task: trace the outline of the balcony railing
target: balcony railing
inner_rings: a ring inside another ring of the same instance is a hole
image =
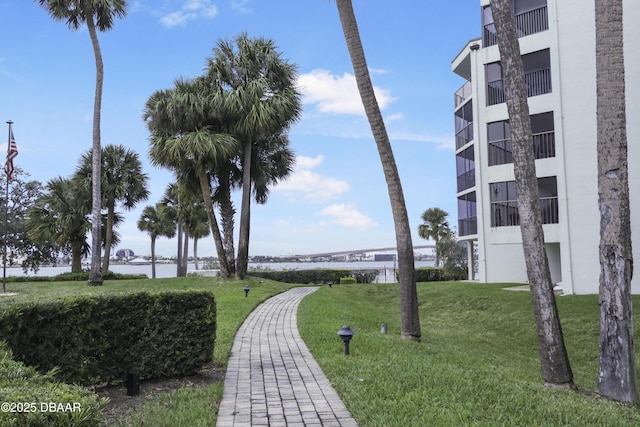
[[[504,140],[490,141],[488,144],[488,165],[492,166],[511,163],[513,162],[512,147],[511,139],[502,139]],[[555,157],[555,135],[554,131],[547,131],[549,132],[544,132],[533,134],[533,138],[535,159],[542,159]]]
[[[471,170],[466,172],[465,172],[457,177],[457,192],[460,192],[475,186],[475,170]]]
[[[455,92],[454,97],[454,109],[456,109],[460,106],[465,103],[465,101],[471,97],[472,93],[472,86],[470,81],[468,81],[463,85]]]
[[[527,96],[530,97],[549,93],[552,91],[551,78],[551,73],[549,68],[525,73],[525,83],[527,87]],[[503,80],[496,80],[487,84],[487,105],[495,105],[505,102],[505,94]]]
[[[459,236],[467,236],[477,234],[477,217],[472,217],[464,218],[458,220],[458,228]]]
[[[548,30],[548,19],[547,6],[544,6],[537,9],[519,14],[515,16],[516,30],[518,37],[522,37],[543,31]],[[497,44],[496,28],[493,22],[484,26],[483,37],[483,46],[491,46]]]
[[[520,225],[519,219],[518,205],[517,201],[503,201],[499,202],[491,202],[491,227],[512,226],[516,226]],[[542,220],[542,224],[550,224],[559,223],[558,201],[558,197],[547,197],[545,198],[540,198],[540,204]]]

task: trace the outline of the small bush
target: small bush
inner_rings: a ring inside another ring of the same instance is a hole
[[[41,375],[33,368],[13,360],[11,351],[4,342],[0,342],[0,389],[2,393],[1,400],[5,405],[0,413],[0,425],[5,426],[44,427],[55,426],[96,427],[100,425],[101,417],[101,409],[107,402],[82,387],[58,382],[54,379],[55,370]]]
[[[0,312],[0,338],[7,342],[17,359],[44,372],[59,366],[61,378],[65,381],[86,384],[105,382],[119,382],[131,371],[136,371],[145,379],[193,374],[212,360],[215,336],[216,312],[214,296],[208,292],[192,292],[142,293],[115,295],[88,296],[66,299],[61,301],[20,303],[9,306]]]
[[[357,282],[356,278],[352,277],[341,277],[339,283],[342,284],[353,284],[357,283]]]
[[[28,282],[45,282],[68,281],[88,281],[90,272],[88,271],[84,271],[80,272],[69,272],[63,273],[53,276],[8,276],[6,279],[7,282],[17,283]],[[115,273],[111,271],[108,271],[102,275],[104,280],[121,280],[144,279],[149,277],[145,274],[129,274]]]

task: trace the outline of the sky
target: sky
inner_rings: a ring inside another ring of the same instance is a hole
[[[334,0],[128,0],[128,14],[108,32],[99,34],[105,70],[101,128],[102,146],[122,144],[138,153],[149,180],[150,197],[131,211],[122,211],[125,221],[118,229],[122,239],[117,249],[131,249],[138,255],[150,255],[150,237],[135,227],[144,206],[157,204],[173,177],[171,171],[152,166],[148,156],[149,134],[142,117],[143,105],[155,91],[172,88],[176,78],[192,78],[203,74],[205,61],[219,40],[231,39],[243,32],[273,39],[285,58],[298,67],[298,85],[303,101],[303,116],[290,130],[289,139],[297,160],[293,174],[272,188],[266,205],[252,205],[249,255],[288,255],[395,246],[395,233],[387,189],[377,150],[359,96]],[[453,106],[453,93],[465,82],[451,72],[451,62],[468,41],[481,35],[479,0],[426,1],[422,0],[352,0],[370,72],[389,135],[403,187],[414,246],[432,243],[419,238],[417,231],[423,211],[434,206],[448,211],[451,226],[457,225]],[[62,22],[52,20],[36,1],[0,0],[0,124],[0,150],[6,150],[7,121],[11,119],[19,153],[14,163],[43,184],[58,176],[71,177],[81,156],[91,148],[95,74],[93,50],[86,27],[73,32]],[[166,256],[176,255],[176,239],[158,238],[155,254]],[[211,236],[198,241],[198,256],[216,256]],[[239,212],[240,192],[233,195]]]

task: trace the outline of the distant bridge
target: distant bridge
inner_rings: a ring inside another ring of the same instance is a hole
[[[288,256],[291,258],[312,258],[329,257],[337,255],[346,255],[362,253],[375,252],[392,251],[390,250],[396,251],[396,247],[387,247],[383,248],[374,248],[364,249],[350,250],[330,252],[319,253],[302,255],[294,255]],[[418,246],[413,246],[413,249],[435,249],[435,245],[420,245]]]

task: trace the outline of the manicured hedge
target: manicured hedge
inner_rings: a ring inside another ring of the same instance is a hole
[[[284,270],[280,271],[266,270],[253,270],[248,273],[252,276],[254,276],[286,283],[305,284],[312,284],[339,283],[342,277],[354,277],[358,283],[370,283],[374,281],[378,274],[378,270],[374,269],[355,270],[341,269],[311,269],[307,270]]]
[[[66,382],[86,384],[105,382],[117,382],[124,379],[128,372],[137,372],[142,379],[158,378],[193,374],[212,361],[216,326],[216,308],[213,294],[203,291],[152,293],[143,292],[120,295],[87,296],[57,301],[13,304],[0,311],[0,339],[6,341],[17,359],[44,372],[59,366],[61,379]]]
[[[83,271],[81,272],[69,272],[63,273],[53,276],[40,276],[36,275],[30,276],[8,276],[6,279],[7,282],[19,283],[24,282],[45,282],[68,281],[88,281],[90,273],[89,271]],[[104,280],[121,280],[144,279],[149,277],[145,274],[129,274],[117,273],[110,271],[108,271],[102,275]]]
[[[0,404],[4,405],[0,413],[0,426],[33,427],[67,426],[82,427],[96,427],[100,425],[101,417],[101,409],[107,401],[98,398],[95,394],[80,386],[64,384],[55,380],[52,372],[41,374],[31,367],[27,367],[23,363],[13,360],[11,351],[5,343],[0,341]]]
[[[421,268],[416,268],[415,272],[416,276],[416,282],[425,282],[444,281],[463,280],[467,278],[466,275],[462,276],[453,274],[446,272],[443,268],[439,267],[423,267]]]
[[[340,284],[353,284],[357,283],[357,282],[356,278],[352,277],[341,277],[340,280]]]

